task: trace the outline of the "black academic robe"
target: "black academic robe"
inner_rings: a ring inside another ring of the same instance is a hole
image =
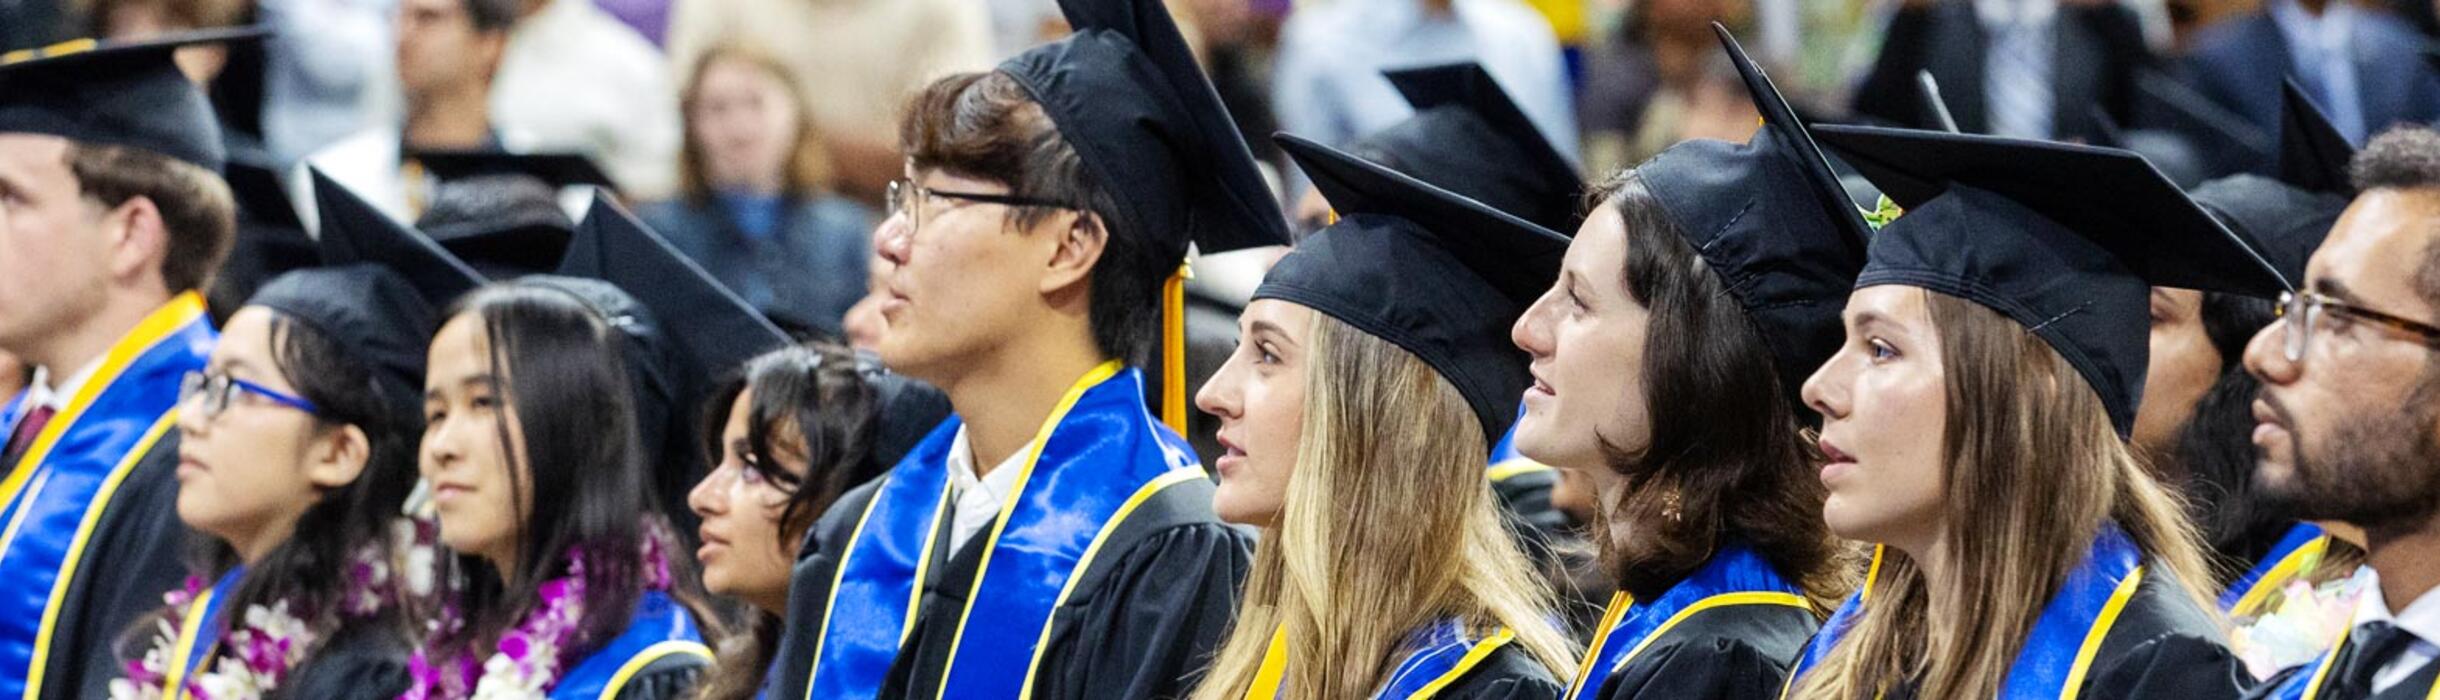
[[[2146,569],[2146,576],[2101,645],[2083,684],[2079,697],[2091,700],[2110,698],[2164,698],[2174,700],[2233,700],[2241,697],[2253,681],[2243,664],[2226,647],[2225,636],[2210,614],[2180,591],[2173,576],[2165,570]],[[1918,695],[1911,686],[1888,693],[1889,700],[1911,700]]]
[[[1793,663],[1820,624],[1807,609],[1778,605],[1734,605],[1708,609],[1694,614],[1660,636],[1622,668],[1608,676],[1595,697],[1611,700],[1713,699],[1768,698],[1777,696]]]
[[[1218,521],[1209,508],[1213,484],[1197,480],[1162,490],[1143,503],[1106,542],[1103,556],[1081,574],[1070,601],[1058,610],[1041,656],[1042,668],[1033,688],[1036,698],[1176,698],[1192,688],[1232,622],[1251,557],[1253,534]],[[804,698],[822,615],[838,566],[838,547],[846,543],[881,483],[877,480],[843,495],[816,524],[807,545],[812,551],[796,564],[773,698]],[[879,697],[932,699],[936,694],[963,603],[981,560],[984,538],[979,535],[958,552],[936,547],[934,574],[923,586],[914,628],[890,668]]]
[[[412,686],[409,664],[413,650],[411,643],[398,632],[365,625],[343,628],[294,670],[274,697],[301,700],[389,700],[405,692]]]
[[[123,674],[117,652],[125,638],[151,632],[131,628],[163,607],[163,594],[178,587],[188,572],[183,559],[191,533],[176,514],[178,433],[170,430],[149,449],[111,497],[77,567],[59,610],[60,621],[51,648],[67,652],[47,656],[40,698],[108,698],[108,684]]]
[[[648,663],[619,690],[613,700],[684,700],[694,697],[697,686],[710,666],[700,657],[688,655],[669,655]]]
[[[1496,650],[1454,683],[1434,695],[1435,700],[1549,700],[1561,697],[1565,689],[1563,684],[1525,650],[1512,644]]]
[[[2311,693],[2316,700],[2424,700],[2440,692],[2440,659],[2427,663],[2400,682],[2379,693],[2360,695],[2360,690],[2347,688],[2337,671],[2351,666],[2361,651],[2351,638],[2337,649],[2336,653],[2309,663],[2282,670],[2256,686],[2244,696],[2248,700],[2297,700]],[[2315,677],[2326,664],[2334,670]]]

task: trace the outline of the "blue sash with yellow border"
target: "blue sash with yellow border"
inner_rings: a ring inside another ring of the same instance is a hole
[[[1758,554],[1741,544],[1722,548],[1698,570],[1652,601],[1639,605],[1625,592],[1615,594],[1587,651],[1587,655],[1565,697],[1578,700],[1595,699],[1606,680],[1632,662],[1643,650],[1688,618],[1705,610],[1734,605],[1777,605],[1808,609],[1812,606],[1802,595],[1800,589],[1782,576]]]
[[[548,693],[549,700],[613,700],[624,688],[628,681],[652,663],[673,656],[694,656],[709,665],[713,652],[705,645],[690,613],[664,592],[648,591],[640,599],[627,630],[569,669]]]
[[[1205,477],[1185,440],[1155,422],[1145,409],[1140,373],[1113,360],[1096,368],[1074,383],[1037,433],[1007,502],[985,535],[982,561],[950,648],[948,668],[940,670],[940,697],[1023,697],[1029,694],[1056,607],[1067,598],[1107,537],[1143,501],[1166,487]],[[876,694],[912,625],[940,525],[940,511],[950,493],[946,456],[962,423],[954,417],[937,428],[886,476],[843,549],[816,641],[808,683],[808,698],[870,697]]]
[[[2221,613],[2232,615],[2252,615],[2264,612],[2258,609],[2271,595],[2303,572],[2304,563],[2327,551],[2329,536],[2319,527],[2309,523],[2297,523],[2291,527],[2271,549],[2247,571],[2229,584],[2219,597],[2218,603]]]
[[[1381,689],[1370,697],[1374,700],[1422,700],[1434,697],[1441,691],[1461,680],[1491,655],[1514,640],[1514,631],[1503,627],[1487,637],[1471,635],[1462,620],[1448,619],[1434,624],[1417,633],[1402,649],[1403,657],[1391,670]],[[1278,700],[1285,669],[1289,661],[1284,629],[1276,632],[1267,648],[1261,665],[1246,695],[1247,700]]]
[[[201,296],[188,291],[155,310],[109,348],[91,377],[50,420],[0,482],[0,559],[0,611],[0,697],[37,697],[61,619],[60,602],[69,590],[88,543],[117,488],[154,444],[174,427],[175,408],[183,375],[204,368],[217,335],[205,317]],[[12,428],[25,412],[21,395],[0,416],[0,424]]]
[[[220,577],[214,585],[199,592],[181,612],[181,622],[172,646],[162,686],[167,700],[183,700],[190,697],[187,686],[197,675],[208,671],[208,664],[215,655],[226,628],[220,621],[226,602],[243,576],[243,566],[234,568]]]
[[[2003,700],[2072,700],[2077,697],[2104,641],[2143,579],[2142,554],[2120,529],[2111,524],[2097,537],[2084,562],[2077,566],[2037,619],[2002,684],[1999,697]],[[1836,611],[1800,657],[1790,677],[1790,688],[1801,674],[1809,670],[1850,630],[1870,592],[1869,584]],[[1870,577],[1877,578],[1881,555],[1877,548]]]

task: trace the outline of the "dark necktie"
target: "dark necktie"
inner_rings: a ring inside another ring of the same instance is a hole
[[[2340,698],[2367,698],[2373,696],[2375,675],[2412,644],[2417,639],[2413,634],[2387,621],[2374,621],[2358,627],[2349,643],[2354,649],[2342,669]]]
[[[0,473],[12,468],[15,462],[29,449],[36,438],[54,415],[56,409],[47,405],[35,407],[22,418],[9,438],[4,449],[0,449]]]

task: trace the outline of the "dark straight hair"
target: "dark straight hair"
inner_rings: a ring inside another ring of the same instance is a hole
[[[403,506],[417,482],[416,451],[422,423],[413,399],[378,380],[371,367],[329,336],[277,309],[258,306],[272,313],[270,337],[275,368],[300,397],[313,404],[317,432],[353,426],[364,432],[369,449],[366,464],[353,482],[324,492],[299,515],[292,534],[246,571],[223,608],[240,611],[285,600],[292,614],[325,640],[342,627],[361,624],[387,633],[404,645],[421,639],[417,621],[431,612],[428,598],[410,596],[403,582],[410,576],[392,529],[403,517]],[[375,548],[391,568],[391,582],[380,608],[361,620],[344,619],[355,555],[368,548]],[[226,572],[240,562],[231,545],[213,538],[194,538],[193,571]],[[150,637],[151,628],[131,630],[124,643]]]
[[[2258,496],[2253,483],[2257,454],[2249,438],[2255,424],[2251,409],[2261,383],[2243,368],[2241,357],[2254,332],[2276,320],[2270,301],[2243,296],[2208,292],[2201,294],[2200,319],[2207,336],[2222,360],[2219,376],[2205,394],[2197,400],[2186,424],[2181,427],[2165,458],[2170,463],[2150,465],[2158,479],[2178,489],[2208,548],[2209,563],[2217,585],[2225,586],[2250,568],[2253,562],[2273,547],[2293,520],[2284,504],[2267,502]]]
[[[772,351],[749,361],[737,376],[725,382],[704,407],[704,444],[711,463],[719,464],[725,449],[721,439],[738,396],[752,390],[748,407],[746,444],[749,467],[789,496],[776,527],[782,547],[792,547],[845,491],[876,478],[888,467],[869,458],[877,408],[876,393],[854,353],[836,344],[819,342]],[[754,697],[777,652],[783,619],[759,610],[748,610],[746,632],[725,643],[699,697],[708,700],[741,700]],[[782,457],[807,464],[805,474],[788,471]]]
[[[1645,395],[1633,399],[1652,406],[1649,444],[1635,451],[1604,443],[1610,466],[1630,484],[1610,510],[1616,526],[1595,528],[1605,561],[1621,588],[1644,600],[1657,596],[1695,571],[1722,547],[1734,542],[1749,546],[1827,609],[1845,592],[1840,546],[1819,515],[1826,493],[1814,474],[1822,460],[1787,396],[1777,370],[1761,332],[1718,275],[1700,258],[1639,175],[1631,170],[1601,188],[1600,197],[1622,214],[1628,244],[1624,274],[1628,295],[1652,312],[1640,374]],[[1616,529],[1634,534],[1623,541],[1611,534]]]
[[[443,316],[450,321],[471,315],[481,321],[488,339],[490,372],[506,390],[501,398],[523,433],[524,465],[505,420],[496,426],[516,511],[517,573],[498,572],[483,558],[462,553],[454,559],[465,575],[464,630],[449,644],[481,644],[515,623],[538,598],[541,583],[567,574],[570,555],[581,547],[584,557],[585,622],[581,638],[586,649],[623,632],[648,581],[642,551],[657,519],[650,507],[621,338],[590,305],[572,292],[537,284],[507,283],[486,286],[456,301]],[[522,469],[530,478],[531,498],[515,475]],[[568,657],[582,656],[577,650],[561,650]]]

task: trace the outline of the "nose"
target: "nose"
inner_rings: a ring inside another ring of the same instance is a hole
[[[443,418],[440,423],[428,430],[419,447],[420,458],[418,462],[420,476],[428,480],[435,479],[449,466],[459,461],[463,453],[455,438],[456,431],[452,429],[454,425],[449,419]]]
[[[724,461],[705,476],[690,492],[687,500],[691,510],[700,517],[709,518],[720,514],[725,511],[725,501],[720,497],[725,492],[729,474],[733,474],[734,468],[728,461]]]
[[[1800,396],[1806,405],[1825,419],[1842,418],[1847,414],[1847,403],[1843,384],[1845,377],[1841,376],[1845,358],[1850,354],[1847,350],[1841,350],[1807,379],[1801,387]]]
[[[913,227],[907,213],[902,211],[886,218],[880,223],[875,235],[876,252],[893,266],[904,266],[911,251]]]
[[[1198,410],[1223,420],[1234,419],[1240,415],[1237,392],[1235,385],[1236,372],[1242,353],[1233,353],[1220,370],[1207,380],[1195,396],[1195,404]]]
[[[1550,355],[1546,323],[1547,312],[1557,291],[1555,287],[1538,298],[1512,326],[1511,331],[1512,343],[1529,354],[1538,358]]]
[[[2275,321],[2258,331],[2248,342],[2243,353],[2243,363],[2248,372],[2267,385],[2285,385],[2293,382],[2298,378],[2301,368],[2298,363],[2289,361],[2285,354],[2285,321]]]

